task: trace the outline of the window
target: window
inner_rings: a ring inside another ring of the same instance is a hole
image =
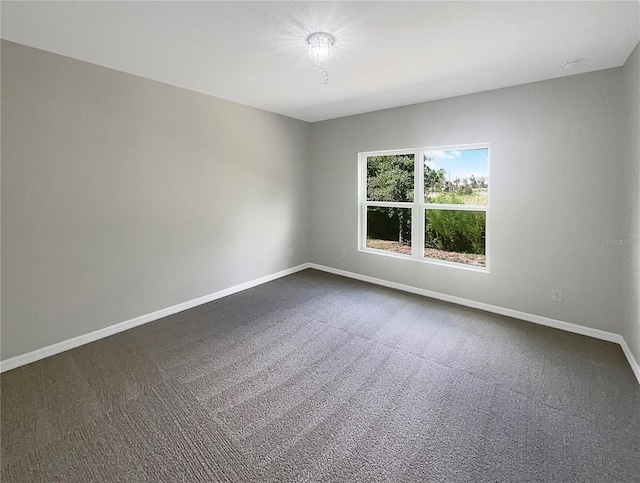
[[[406,257],[439,263],[487,269],[487,226],[489,203],[489,145],[484,144],[365,153],[359,153],[360,190],[359,194],[360,250]]]

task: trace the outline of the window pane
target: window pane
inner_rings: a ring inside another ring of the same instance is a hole
[[[412,202],[414,195],[414,154],[397,155],[371,156],[367,158],[367,200],[375,201]]]
[[[425,202],[430,203],[463,204],[470,205],[487,205],[488,193],[488,148],[483,148],[476,149],[441,151],[429,151],[424,153],[424,170]]]
[[[410,255],[411,255],[411,209],[407,208],[367,207],[367,236],[366,247]]]
[[[486,266],[485,245],[486,221],[486,213],[482,211],[445,210],[427,209],[425,220],[425,257],[477,266]]]

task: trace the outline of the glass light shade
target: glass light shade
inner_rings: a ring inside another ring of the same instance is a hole
[[[334,40],[332,36],[326,33],[319,32],[313,34],[308,37],[309,49],[309,54],[312,59],[314,68],[322,73],[324,77],[324,83],[328,84],[328,74],[327,72],[328,62],[331,57]]]

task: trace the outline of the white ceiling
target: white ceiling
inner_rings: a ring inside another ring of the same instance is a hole
[[[640,3],[636,1],[559,2],[525,1],[497,2],[400,1],[384,2],[244,2],[198,2],[178,1],[144,2],[115,1],[107,2],[25,2],[1,1],[1,35],[4,39],[307,121],[316,121],[618,66],[622,65],[640,39]],[[314,31],[329,31],[336,39],[334,55],[329,64],[330,84],[323,85],[322,75],[313,69],[307,53],[306,37]],[[574,70],[563,69],[562,62],[576,58],[582,61]]]

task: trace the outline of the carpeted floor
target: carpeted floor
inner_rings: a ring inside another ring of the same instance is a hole
[[[307,270],[2,374],[1,380],[2,482],[180,481],[285,482],[490,482],[640,482],[640,389],[619,345],[314,271]]]

